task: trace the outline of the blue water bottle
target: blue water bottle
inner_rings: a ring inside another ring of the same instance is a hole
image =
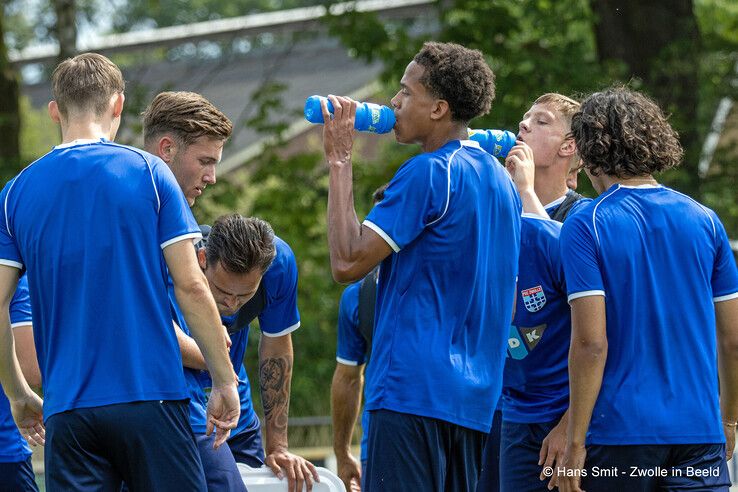
[[[365,131],[382,134],[390,132],[393,128],[395,124],[395,119],[394,112],[391,108],[371,103],[358,103],[355,118],[354,128],[359,131]],[[312,123],[324,123],[320,101],[326,97],[314,95],[307,98],[305,103],[304,112],[305,118]],[[327,100],[329,113],[333,114],[334,110],[331,102]]]
[[[515,144],[517,138],[515,134],[509,131],[492,129],[493,130],[472,129],[468,129],[469,139],[478,142],[481,148],[492,155],[500,159],[504,159]]]

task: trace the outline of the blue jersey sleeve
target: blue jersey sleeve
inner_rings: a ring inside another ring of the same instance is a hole
[[[338,326],[338,339],[336,357],[337,361],[345,365],[361,365],[365,363],[365,359],[367,348],[367,344],[359,329],[359,316],[358,312],[359,294],[361,282],[357,282],[348,286],[342,294],[339,307]]]
[[[267,300],[265,308],[259,315],[259,327],[264,335],[273,337],[285,335],[300,327],[300,318],[297,303],[297,293],[298,273],[295,256],[290,247],[283,241],[275,236],[276,257],[273,263],[262,278],[266,291]]]
[[[32,312],[29,292],[27,276],[24,274],[19,281],[14,295],[11,301],[9,310],[11,327],[14,327],[28,325],[32,323]]]
[[[0,265],[4,265],[22,269],[23,263],[17,244],[13,236],[12,229],[12,217],[8,216],[11,209],[8,204],[10,190],[11,190],[16,178],[8,182],[0,194]]]
[[[577,298],[594,295],[605,295],[604,283],[599,265],[598,249],[595,235],[588,225],[587,220],[589,213],[581,213],[570,217],[563,225],[560,242],[561,258],[563,264],[569,302]]]
[[[390,182],[385,192],[384,199],[372,208],[363,224],[372,229],[384,239],[394,251],[398,252],[422,233],[425,227],[442,217],[448,205],[450,192],[449,164],[443,165],[425,154],[421,154],[403,164]]]
[[[714,301],[718,302],[736,298],[738,298],[738,272],[727,234],[723,225],[715,213],[710,211],[711,217],[715,226],[716,256],[711,281]]]
[[[173,174],[166,164],[157,157],[151,156],[151,170],[158,196],[159,204],[158,238],[162,249],[181,240],[190,238],[194,240],[202,237],[199,227],[193,216],[185,197]]]

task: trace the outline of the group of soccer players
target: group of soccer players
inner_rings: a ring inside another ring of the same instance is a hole
[[[678,165],[684,155],[677,136],[659,106],[642,94],[619,86],[591,95],[580,103],[557,93],[537,98],[519,124],[518,141],[504,160],[509,174],[467,137],[469,120],[489,110],[494,93],[493,76],[480,53],[452,44],[427,43],[408,66],[392,103],[397,119],[394,136],[401,143],[419,143],[423,152],[402,165],[362,224],[353,210],[351,163],[353,100],[329,96],[336,112],[332,121],[325,110],[324,144],[330,170],[329,239],[332,269],[337,280],[357,282],[346,289],[341,302],[336,370],[333,383],[334,443],[341,479],[352,490],[411,490],[544,491],[555,487],[567,491],[729,490],[726,461],[732,455],[738,409],[738,273],[725,230],[714,212],[681,193],[658,184],[653,175]],[[364,363],[367,367],[361,465],[350,455],[350,436],[358,411]],[[582,166],[600,197],[591,200],[576,194],[577,174]],[[375,324],[367,330],[362,316],[376,278]]]
[[[401,165],[362,224],[353,209],[351,161],[356,101],[332,95],[333,116],[323,102],[325,154],[329,169],[328,242],[333,276],[342,283],[369,278],[366,297],[353,287],[359,302],[371,298],[370,344],[346,335],[339,340],[338,363],[353,368],[333,378],[339,473],[351,489],[425,491],[568,490],[728,490],[726,456],[732,454],[738,409],[738,273],[723,226],[713,211],[655,181],[653,174],[678,165],[683,155],[677,137],[657,105],[641,94],[620,87],[591,95],[582,104],[555,93],[538,98],[520,122],[518,141],[502,164],[467,138],[469,120],[491,110],[495,77],[480,52],[449,43],[426,43],[407,67],[393,101],[397,142],[419,144],[423,152]],[[26,441],[45,445],[46,490],[245,490],[236,462],[271,468],[296,491],[318,479],[314,465],[287,450],[287,416],[292,365],[291,332],[298,328],[296,256],[264,220],[232,214],[221,217],[211,227],[196,224],[189,207],[215,179],[215,168],[233,125],[203,97],[190,93],[160,93],[144,114],[144,151],[114,143],[124,103],[122,73],[101,55],[83,54],[59,64],[53,75],[50,116],[61,125],[63,143],[13,177],[0,194],[0,378],[8,402],[0,402],[1,441],[0,490],[35,490]],[[264,450],[243,366],[249,323],[258,316],[262,336],[259,355],[266,433]],[[364,468],[350,459],[349,440],[358,409],[357,393],[339,392],[342,378],[357,387],[368,346],[372,352],[367,371]],[[574,192],[580,161],[601,197],[587,201]],[[357,324],[361,309],[342,302],[341,315]],[[33,323],[33,345],[20,333]],[[43,402],[30,387],[43,381]]]

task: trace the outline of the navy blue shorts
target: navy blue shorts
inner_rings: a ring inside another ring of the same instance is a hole
[[[227,443],[236,462],[245,464],[253,468],[259,468],[263,466],[265,458],[261,436],[261,429],[257,418],[256,425],[251,427],[228,439]]]
[[[206,490],[203,469],[189,422],[187,401],[161,401],[155,400],[77,409],[52,415],[46,422],[45,467],[46,491],[119,491],[123,480],[131,492],[156,491],[186,492]]]
[[[475,490],[477,484],[486,434],[441,420],[385,410],[370,411],[370,420],[367,456],[366,490],[370,492],[382,491],[387,492],[399,491],[428,492],[465,492]]]
[[[225,445],[221,445],[218,449],[214,449],[213,445],[215,438],[215,432],[209,436],[198,434],[195,437],[203,468],[206,480],[208,492],[246,492],[246,488],[237,466],[233,455],[229,447]]]
[[[476,488],[477,492],[500,492],[500,460],[501,436],[502,412],[498,409],[494,414],[493,423],[490,432],[487,436],[483,453],[481,469],[479,480]]]
[[[549,492],[547,487],[549,480],[541,481],[539,477],[542,471],[542,466],[538,465],[539,458],[542,442],[560,420],[539,424],[526,424],[503,421],[501,429],[500,468],[500,481],[502,490],[520,492]]]
[[[728,492],[730,485],[724,444],[700,444],[698,445],[652,445],[606,446],[598,445],[588,446],[585,467],[588,476],[582,478],[582,490],[601,492],[627,492],[674,491]]]
[[[0,492],[38,492],[38,488],[35,481],[35,476],[32,467],[32,461],[30,456],[25,461],[5,463],[0,463]]]

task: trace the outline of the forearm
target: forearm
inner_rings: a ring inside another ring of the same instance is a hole
[[[593,345],[573,338],[571,344],[569,356],[570,404],[568,411],[568,441],[575,446],[583,446],[591,418],[593,409],[600,391],[607,354],[607,343]]]
[[[548,214],[540,201],[538,197],[532,189],[527,189],[519,192],[521,199],[523,208],[523,212],[541,216],[539,217],[549,218]]]
[[[174,326],[176,335],[182,358],[183,365],[188,368],[199,370],[207,370],[207,365],[201,351],[193,338],[185,334],[175,322]]]
[[[265,423],[266,444],[265,448],[267,455],[277,450],[288,448],[288,422],[290,391],[293,361],[291,339],[290,335],[285,335],[283,340],[263,337],[259,349],[259,356],[260,362],[259,377]]]
[[[15,352],[15,346],[14,339],[10,325],[8,310],[9,306],[9,299],[0,306],[0,383],[9,400],[15,400],[21,398],[32,390],[29,386],[24,377]]]
[[[32,325],[24,325],[12,329],[15,346],[15,350],[23,375],[30,386],[35,389],[40,389],[42,384],[40,372],[33,335],[33,329]]]
[[[339,281],[356,280],[346,276],[359,278],[360,274],[351,274],[352,268],[358,259],[355,244],[361,236],[361,225],[358,220],[354,206],[352,175],[352,168],[350,163],[343,165],[328,164],[330,168],[327,217],[328,223],[328,240],[331,265],[334,278]]]
[[[202,282],[190,289],[182,289],[175,287],[176,296],[188,326],[204,358],[207,368],[211,375],[214,386],[219,386],[233,383],[236,378],[229,357],[228,350],[222,332],[220,318],[206,282],[203,275]]]
[[[333,446],[335,455],[339,458],[352,454],[350,449],[355,423],[359,413],[361,402],[362,378],[360,372],[355,375],[346,375],[338,365],[334,374],[331,389],[331,396],[333,431]]]
[[[720,388],[720,395],[721,413],[723,421],[730,423],[738,422],[738,299],[716,303],[716,322],[718,330],[718,361]]]

